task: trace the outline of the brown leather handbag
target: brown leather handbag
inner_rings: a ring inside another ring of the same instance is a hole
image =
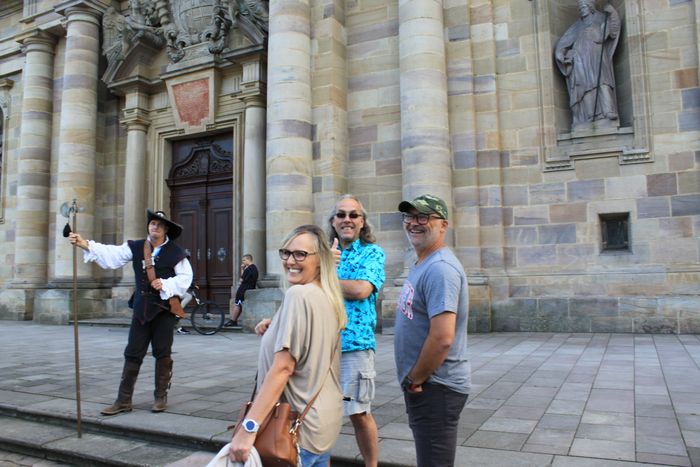
[[[254,445],[265,467],[296,467],[298,463],[299,448],[297,441],[297,430],[303,420],[296,411],[293,411],[290,404],[285,402],[278,402],[260,425]],[[252,400],[243,405],[234,433],[252,405]]]
[[[294,411],[288,402],[277,402],[270,412],[260,425],[254,442],[254,446],[260,457],[264,467],[294,467],[298,466],[299,447],[297,441],[297,431],[301,426],[305,417],[323,388],[326,378],[331,371],[331,367],[324,378],[321,387],[308,403],[301,414]],[[241,425],[253,403],[257,381],[257,374],[250,401],[244,404],[239,414],[238,420],[233,431],[234,435]],[[336,342],[331,358],[332,363],[338,344]]]

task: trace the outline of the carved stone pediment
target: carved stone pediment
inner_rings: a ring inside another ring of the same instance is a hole
[[[103,79],[107,82],[125,74],[121,69],[129,62],[130,56],[138,50],[142,53],[151,53],[166,50],[170,65],[182,61],[190,49],[199,63],[204,59],[214,63],[221,54],[252,46],[264,45],[268,31],[268,0],[129,0],[129,10],[123,13],[112,7],[108,8],[103,17],[103,52],[109,64]],[[208,53],[209,57],[202,57],[202,53]]]

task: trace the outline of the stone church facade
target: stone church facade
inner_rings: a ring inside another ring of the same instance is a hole
[[[0,318],[65,324],[71,316],[74,252],[61,233],[67,221],[85,237],[110,244],[145,235],[145,208],[164,209],[186,228],[180,243],[190,251],[197,279],[210,297],[227,306],[237,285],[240,255],[251,253],[264,276],[262,288],[247,295],[247,321],[272,311],[280,298],[275,279],[281,270],[276,250],[285,234],[300,223],[326,224],[337,195],[350,192],[361,197],[387,256],[386,279],[379,310],[382,332],[392,332],[395,300],[412,258],[396,208],[400,201],[428,192],[444,197],[450,209],[450,243],[470,278],[470,331],[643,332],[695,333],[700,331],[700,6],[689,0],[612,0],[606,4],[619,15],[619,36],[613,60],[618,117],[615,127],[573,129],[566,83],[553,58],[556,43],[579,17],[576,0],[178,0],[5,0],[0,6],[0,251]],[[126,315],[133,274],[127,270],[105,271],[76,259],[79,313],[82,318]]]

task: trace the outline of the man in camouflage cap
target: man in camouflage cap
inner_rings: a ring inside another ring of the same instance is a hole
[[[436,195],[424,194],[411,201],[402,201],[397,209],[402,213],[405,232],[417,255],[417,260],[411,269],[400,294],[395,324],[395,359],[399,381],[403,390],[407,413],[415,441],[417,466],[454,466],[459,417],[470,392],[470,364],[467,358],[468,286],[463,266],[444,242],[448,224],[448,211],[446,203]]]

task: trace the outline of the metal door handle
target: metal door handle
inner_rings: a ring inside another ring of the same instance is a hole
[[[209,248],[207,248],[207,260],[211,260],[211,249]]]
[[[222,262],[225,260],[226,256],[226,250],[222,247],[220,247],[217,253],[217,257],[220,262]]]

